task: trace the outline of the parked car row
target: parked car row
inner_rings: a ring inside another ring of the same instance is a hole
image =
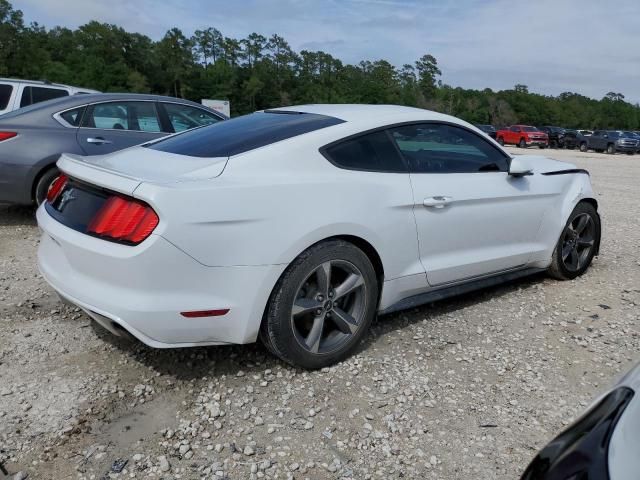
[[[498,129],[490,124],[475,125],[488,135],[502,145],[514,145],[521,148],[532,146],[556,148],[578,149],[585,152],[590,150],[612,154],[617,152],[631,154],[640,153],[640,132],[636,131],[612,130],[603,130],[567,129],[555,126],[544,126],[538,127],[526,125],[515,125]]]

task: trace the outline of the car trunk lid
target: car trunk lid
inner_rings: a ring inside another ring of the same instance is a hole
[[[228,157],[210,158],[192,157],[149,149],[138,146],[107,155],[91,156],[86,157],[70,154],[63,154],[58,162],[58,167],[71,176],[102,187],[108,188],[128,194],[132,194],[136,187],[143,182],[162,184],[210,179],[219,176],[225,168]]]

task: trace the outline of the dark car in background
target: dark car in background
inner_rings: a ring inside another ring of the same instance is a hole
[[[565,130],[564,137],[564,144],[565,148],[570,149],[574,149],[578,148],[580,151],[585,152],[588,150],[588,137],[583,135],[577,130]]]
[[[51,182],[59,175],[55,165],[61,153],[72,153],[80,155],[102,155],[146,142],[164,136],[227,119],[221,113],[194,102],[170,97],[136,94],[85,94],[54,99],[10,112],[0,117],[0,203],[26,204],[41,203],[45,197]]]
[[[486,124],[476,124],[475,126],[481,130],[490,137],[494,139],[495,140],[496,138],[496,134],[497,130],[494,125]]]
[[[640,132],[630,131],[624,131],[624,133],[627,137],[636,139],[638,142],[638,147],[636,151],[638,153],[640,153]]]
[[[547,133],[549,141],[549,148],[562,148],[565,146],[564,143],[565,129],[560,127],[554,126],[543,126],[538,128],[539,130]]]
[[[596,151],[597,152],[605,152],[609,154],[615,154],[616,152],[620,152],[630,154],[634,154],[638,148],[638,140],[634,138],[627,136],[624,131],[614,130],[595,130],[592,135],[588,137],[588,148]]]

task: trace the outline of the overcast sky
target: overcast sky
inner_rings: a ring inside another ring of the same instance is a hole
[[[14,7],[23,10],[27,22],[36,21],[48,27],[60,25],[72,28],[92,20],[117,24],[129,31],[137,31],[158,40],[170,28],[176,26],[189,36],[196,29],[213,26],[227,36],[241,38],[254,31],[267,36],[275,32],[284,37],[297,52],[303,49],[326,51],[345,62],[356,63],[362,60],[386,59],[397,66],[413,62],[426,52],[436,56],[443,73],[442,80],[449,85],[481,89],[487,87],[497,90],[511,87],[517,83],[527,84],[531,91],[555,95],[569,90],[599,99],[609,91],[622,92],[628,101],[640,102],[640,0],[466,0],[447,1],[433,0],[64,0],[12,0]]]

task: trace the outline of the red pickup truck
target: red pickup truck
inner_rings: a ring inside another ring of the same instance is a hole
[[[501,145],[512,144],[522,148],[534,145],[536,145],[540,148],[546,148],[549,142],[547,133],[538,130],[535,126],[519,125],[515,125],[501,129],[496,132],[496,139]]]

